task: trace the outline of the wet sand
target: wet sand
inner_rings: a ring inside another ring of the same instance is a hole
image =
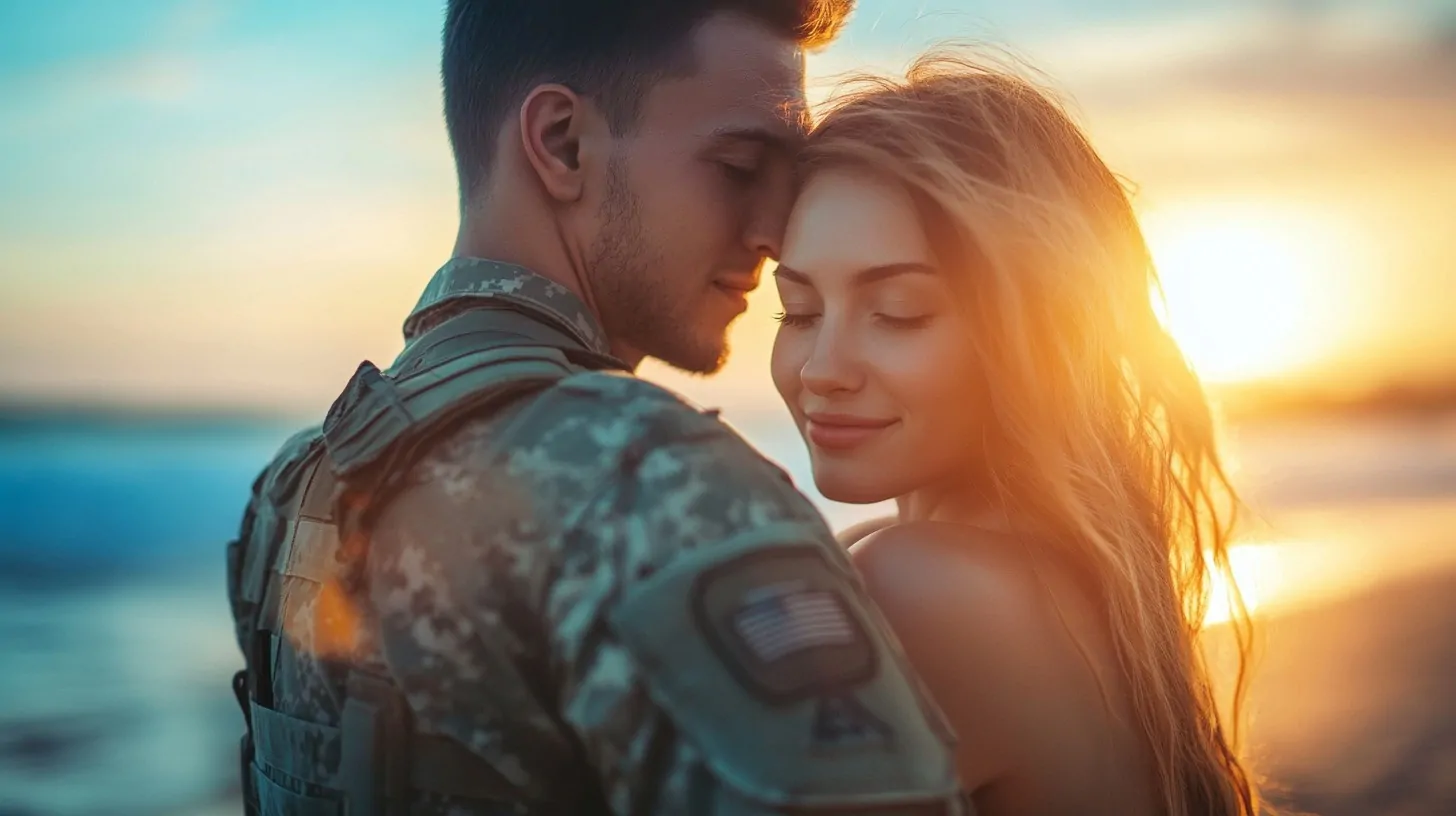
[[[1266,798],[1286,816],[1456,816],[1456,570],[1446,570],[1385,582],[1356,595],[1264,620],[1249,704],[1251,721],[1250,746],[1258,772],[1270,778]],[[184,816],[214,816],[231,811],[228,803]]]
[[[1361,593],[1264,621],[1249,704],[1251,752],[1260,771],[1272,779],[1271,802],[1289,811],[1326,816],[1456,816],[1456,570],[1446,569],[1384,582]]]

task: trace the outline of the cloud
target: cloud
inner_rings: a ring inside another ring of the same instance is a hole
[[[189,44],[211,36],[221,31],[235,11],[237,3],[229,0],[182,0],[166,13],[158,28],[158,39],[167,44]]]
[[[1174,119],[1189,139],[1165,140],[1159,150],[1213,156],[1221,142],[1238,155],[1263,142],[1273,153],[1309,149],[1311,141],[1347,147],[1352,140],[1367,144],[1385,139],[1407,145],[1425,129],[1429,142],[1451,143],[1456,124],[1456,23],[1410,6],[1266,4],[1229,7],[1149,20],[1115,20],[1079,27],[1055,36],[997,40],[974,48],[1001,62],[1007,56],[1024,61],[1092,123],[1107,126],[1116,139],[1137,130],[1140,121],[1163,137]],[[816,91],[823,93],[843,71],[901,71],[913,53],[936,45],[931,39],[909,43],[829,52],[810,61]],[[1200,124],[1222,133],[1193,137]],[[1138,140],[1139,150],[1155,147]]]
[[[204,98],[233,51],[220,45],[219,36],[236,9],[233,0],[182,0],[165,9],[146,9],[139,38],[132,42],[119,32],[110,48],[54,60],[54,56],[69,53],[59,41],[51,43],[47,56],[36,58],[27,70],[0,74],[0,96],[7,114],[0,122],[0,136],[25,142],[85,128],[95,128],[99,120],[134,111],[149,114],[161,109],[169,111]],[[93,20],[88,24],[100,26],[106,23]]]
[[[1372,133],[1397,137],[1403,143],[1420,135],[1409,127],[1417,122],[1436,127],[1444,141],[1456,128],[1456,30],[1441,20],[1367,8],[1296,11],[1267,9],[1210,17],[1193,17],[1156,24],[1095,29],[1029,49],[1050,75],[1070,89],[1079,109],[1107,118],[1157,111],[1195,114],[1210,122],[1219,114],[1228,121],[1253,120],[1267,126],[1272,146],[1280,146],[1279,131],[1297,130],[1305,137],[1346,142],[1353,136],[1365,142]]]
[[[110,117],[129,112],[151,113],[161,109],[174,109],[201,98],[208,79],[207,66],[201,57],[181,51],[146,51],[67,61],[40,72],[0,78],[0,99],[7,110],[0,122],[0,137],[31,144],[56,135],[73,134],[77,128],[93,128]]]
[[[119,50],[56,62],[0,80],[0,93],[13,97],[16,110],[35,113],[59,109],[75,109],[116,102],[171,103],[185,101],[200,89],[208,54],[216,51],[207,42],[222,30],[235,4],[221,0],[183,0],[164,12],[148,25],[149,32],[140,42]]]

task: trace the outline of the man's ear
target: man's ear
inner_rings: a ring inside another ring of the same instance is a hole
[[[595,120],[600,118],[591,104],[571,89],[559,84],[543,84],[533,88],[522,103],[519,118],[521,142],[526,156],[547,194],[560,203],[577,202],[584,194],[584,152],[590,153],[591,137],[597,129]]]

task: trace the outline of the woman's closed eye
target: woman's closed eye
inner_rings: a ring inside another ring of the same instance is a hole
[[[913,316],[898,316],[876,312],[875,317],[877,322],[888,328],[898,330],[912,330],[922,328],[929,324],[933,316],[928,314]]]
[[[907,331],[923,328],[931,322],[933,315],[901,316],[879,313],[875,313],[872,317],[876,323],[890,329]],[[788,327],[808,327],[820,318],[821,314],[805,311],[797,312],[785,310],[774,315],[774,319],[782,325]]]
[[[798,328],[806,327],[810,325],[819,318],[820,314],[808,312],[792,312],[785,310],[774,315],[774,319],[785,327]]]

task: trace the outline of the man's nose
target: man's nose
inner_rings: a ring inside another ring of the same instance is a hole
[[[791,176],[787,173],[776,173],[763,181],[763,194],[759,196],[747,214],[743,238],[745,246],[749,251],[761,257],[776,259],[781,255],[785,231],[793,203],[793,188]]]

